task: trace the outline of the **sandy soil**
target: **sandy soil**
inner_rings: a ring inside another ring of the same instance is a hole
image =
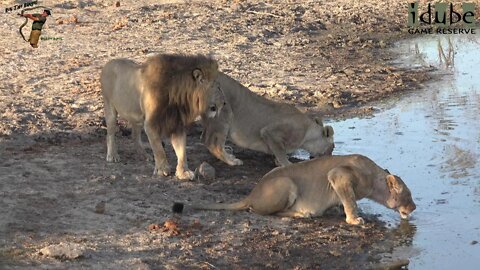
[[[246,212],[187,212],[178,217],[170,213],[171,202],[181,200],[229,201],[245,196],[262,175],[274,167],[273,159],[265,155],[233,147],[237,156],[246,163],[240,167],[229,167],[213,158],[199,142],[199,126],[193,126],[188,137],[190,167],[194,168],[206,160],[216,169],[217,177],[214,181],[181,182],[172,178],[152,178],[153,164],[139,160],[135,154],[124,122],[118,134],[122,163],[109,165],[105,161],[103,110],[98,79],[101,66],[112,58],[125,57],[143,62],[149,54],[163,52],[210,53],[216,56],[223,70],[261,95],[332,115],[351,109],[365,111],[359,106],[396,92],[417,88],[429,77],[424,70],[404,70],[393,66],[390,61],[396,56],[389,49],[393,42],[405,36],[405,1],[390,1],[388,5],[378,5],[376,1],[266,1],[200,1],[187,4],[177,1],[162,4],[152,0],[135,1],[127,0],[116,7],[112,1],[43,1],[43,5],[53,8],[54,16],[48,19],[42,36],[63,39],[42,41],[36,51],[21,39],[17,29],[24,20],[12,14],[0,14],[0,26],[2,62],[0,76],[0,268],[70,269],[75,268],[129,269],[198,268],[252,268],[337,269],[374,267],[379,261],[378,253],[387,251],[400,241],[394,232],[387,230],[375,217],[366,215],[368,225],[360,227],[346,225],[341,215],[333,213],[323,218],[308,220],[296,220],[257,216]],[[43,248],[62,243],[77,251],[47,257]],[[163,223],[171,219],[177,227],[164,230]],[[172,148],[167,145],[171,165],[175,163]],[[15,1],[2,1],[2,7],[12,6]],[[23,31],[29,36],[28,25]]]

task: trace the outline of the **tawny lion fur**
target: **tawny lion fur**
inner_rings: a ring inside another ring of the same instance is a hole
[[[213,203],[203,204],[196,202],[191,203],[186,206],[196,209],[213,210],[241,210],[250,209],[254,212],[263,215],[275,215],[289,217],[311,217],[320,216],[329,208],[335,205],[342,204],[346,215],[346,222],[350,224],[361,224],[365,221],[358,215],[356,201],[363,198],[367,198],[399,212],[401,218],[406,219],[416,208],[409,189],[400,177],[391,174],[363,155],[347,155],[345,156],[324,156],[311,160],[276,168],[268,173],[261,179],[248,196],[235,203]],[[183,204],[177,203],[173,207],[173,211],[182,212]]]
[[[234,79],[221,72],[214,83],[214,87],[221,89],[225,97],[226,103],[221,112],[211,118],[203,118],[204,131],[202,135],[202,140],[212,154],[229,165],[241,165],[242,161],[238,159],[233,155],[225,151],[225,143],[228,136],[238,146],[274,155],[278,165],[285,166],[291,163],[286,155],[300,148],[308,150],[313,157],[332,153],[334,147],[333,132],[332,126],[324,126],[320,118],[312,119],[292,105],[273,101],[265,98],[254,93]]]
[[[140,65],[128,59],[115,59],[106,64],[101,73],[101,84],[105,107],[105,116],[107,124],[107,161],[113,162],[119,161],[115,136],[117,114],[126,119],[132,127],[132,135],[138,152],[148,159],[148,156],[143,148],[140,136],[142,128],[144,128],[153,151],[155,162],[154,174],[169,175],[170,169],[162,144],[162,138],[170,136],[178,160],[176,171],[176,176],[181,179],[193,179],[193,172],[188,169],[185,153],[186,136],[184,128],[202,114],[212,102],[213,92],[212,84],[218,74],[218,64],[214,59],[201,55],[189,56],[185,55],[161,54],[149,58],[144,64]],[[223,100],[219,105],[223,107]]]

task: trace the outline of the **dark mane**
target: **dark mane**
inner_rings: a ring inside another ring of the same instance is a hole
[[[186,126],[192,123],[197,116],[204,112],[207,106],[209,96],[211,91],[210,86],[215,79],[218,73],[218,63],[213,59],[203,55],[193,55],[161,54],[149,58],[146,63],[142,66],[141,74],[145,89],[144,98],[153,99],[154,109],[153,114],[147,117],[146,121],[155,121],[154,125],[163,136],[167,136],[182,130]],[[198,69],[202,72],[204,81],[203,83],[199,83],[194,79],[193,72]]]

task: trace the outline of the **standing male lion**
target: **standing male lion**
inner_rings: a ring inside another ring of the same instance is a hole
[[[186,139],[185,126],[193,122],[195,118],[204,113],[212,96],[212,84],[218,73],[218,63],[211,58],[201,55],[193,56],[164,54],[150,57],[145,64],[140,65],[128,59],[118,59],[112,60],[106,64],[101,73],[101,85],[105,106],[105,115],[107,127],[107,154],[106,161],[111,162],[118,162],[119,158],[115,138],[117,114],[126,119],[132,127],[132,135],[137,151],[148,160],[148,156],[141,142],[141,129],[144,128],[153,151],[155,163],[154,175],[162,174],[166,176],[171,172],[162,143],[162,138],[170,136],[173,147],[177,156],[176,176],[180,179],[193,179],[194,174],[187,166],[185,149]]]

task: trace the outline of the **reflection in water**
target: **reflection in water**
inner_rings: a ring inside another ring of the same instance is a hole
[[[442,41],[442,38],[436,38],[437,45],[436,43],[438,53],[437,58],[438,63],[431,63],[431,59],[429,59],[427,55],[424,54],[422,48],[421,50],[421,45],[422,41],[418,40],[413,42],[413,50],[410,46],[408,49],[409,53],[414,53],[410,56],[417,64],[421,66],[426,66],[433,65],[439,68],[449,69],[453,69],[455,65],[455,47],[452,42],[452,38],[447,36],[446,41]]]
[[[398,238],[400,242],[399,244],[406,246],[411,246],[413,242],[413,237],[414,237],[417,230],[417,226],[415,224],[411,223],[407,220],[401,220],[400,224],[395,228],[392,230],[393,234],[394,235]]]
[[[440,67],[444,66],[446,68],[452,68],[454,67],[454,63],[455,55],[453,46],[451,41],[451,37],[447,37],[448,44],[447,51],[447,55],[445,54],[442,43],[440,38],[437,39],[438,56],[439,60],[439,65]]]
[[[399,48],[407,54],[402,60],[410,66],[437,66],[439,76],[423,89],[406,95],[400,100],[395,101],[395,106],[379,112],[373,118],[363,119],[356,118],[333,123],[338,143],[334,154],[360,153],[370,157],[383,167],[400,176],[411,189],[417,208],[409,222],[400,222],[398,214],[375,205],[367,201],[360,201],[360,207],[370,213],[378,213],[392,230],[393,234],[401,236],[398,249],[403,251],[395,253],[401,259],[410,258],[410,269],[477,269],[480,256],[480,244],[471,246],[471,242],[480,241],[480,165],[477,161],[480,154],[480,96],[480,61],[478,37],[456,35],[451,37],[439,36],[430,36],[400,44]]]
[[[449,177],[456,179],[467,178],[465,177],[470,176],[469,169],[475,168],[477,161],[477,155],[470,150],[466,149],[463,149],[456,145],[447,145],[445,151],[445,157],[446,159],[444,165],[441,167],[443,172],[449,173]]]
[[[409,56],[422,66],[426,66],[433,65],[438,68],[453,69],[455,65],[455,47],[453,44],[451,37],[447,37],[446,41],[441,38],[436,38],[436,45],[438,54],[437,59],[438,63],[432,63],[430,58],[424,54],[421,48],[422,40],[413,41],[413,48],[408,48],[409,52],[414,52],[414,54]]]

